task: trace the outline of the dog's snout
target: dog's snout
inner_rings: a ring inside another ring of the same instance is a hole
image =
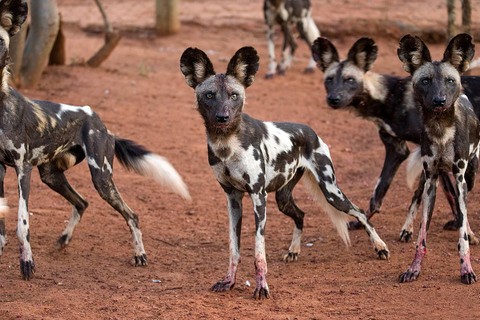
[[[220,123],[226,123],[228,121],[229,117],[229,115],[227,114],[219,114],[217,115],[216,116],[216,120]]]
[[[338,95],[328,95],[327,97],[327,101],[330,106],[338,106],[340,102],[340,96]]]
[[[434,97],[433,102],[434,106],[438,107],[442,107],[445,106],[446,102],[446,98],[444,97]]]

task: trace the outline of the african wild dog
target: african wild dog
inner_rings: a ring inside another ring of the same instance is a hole
[[[124,217],[130,229],[133,239],[135,265],[147,265],[147,260],[142,241],[142,234],[138,226],[138,218],[122,199],[112,179],[112,169],[114,155],[126,169],[133,169],[136,173],[152,177],[158,182],[163,183],[184,197],[189,198],[188,191],[181,178],[172,166],[163,158],[150,152],[132,141],[118,138],[109,132],[98,116],[87,106],[81,107],[29,99],[8,85],[9,42],[11,37],[17,32],[27,16],[27,6],[24,1],[3,1],[0,5],[0,72],[1,76],[0,101],[0,198],[4,197],[3,182],[7,166],[14,167],[17,175],[19,195],[17,234],[20,245],[20,269],[24,279],[32,278],[35,268],[30,242],[28,203],[30,188],[30,178],[33,167],[37,166],[43,182],[70,202],[74,206],[71,219],[56,244],[58,249],[64,248],[70,241],[75,227],[80,220],[88,204],[70,185],[63,172],[77,164],[86,157],[94,185],[101,197]],[[0,250],[6,242],[4,219],[0,217]]]
[[[266,278],[267,268],[265,250],[266,201],[268,192],[274,192],[279,210],[293,219],[295,223],[291,245],[288,251],[282,258],[286,261],[296,261],[298,257],[303,226],[304,212],[296,206],[292,194],[293,189],[302,176],[325,210],[330,216],[340,235],[346,243],[349,243],[347,223],[347,215],[354,216],[364,225],[379,259],[389,259],[389,252],[385,243],[381,240],[361,209],[351,203],[338,187],[327,145],[320,139],[310,127],[301,124],[264,122],[250,117],[242,112],[245,102],[245,89],[252,84],[259,65],[259,58],[254,48],[245,47],[238,50],[229,62],[226,74],[215,74],[213,66],[206,54],[202,50],[190,48],[185,51],[181,58],[181,70],[185,76],[187,84],[195,89],[196,105],[205,123],[208,149],[208,160],[216,178],[225,192],[228,204],[230,244],[230,263],[226,278],[212,286],[212,291],[223,291],[233,288],[240,256],[240,240],[242,217],[242,199],[246,191],[249,195],[254,207],[256,227],[255,240],[255,264],[257,285],[254,294],[254,298],[270,297]]]
[[[267,26],[267,36],[269,57],[270,61],[266,78],[273,78],[276,70],[279,75],[284,75],[292,60],[294,52],[297,48],[292,29],[292,25],[296,24],[301,37],[311,46],[316,38],[321,35],[311,15],[311,7],[310,0],[264,0],[264,15]],[[284,37],[282,58],[278,67],[275,60],[274,29],[276,22],[280,24]],[[314,72],[315,61],[311,58],[309,64],[305,71],[307,73]]]
[[[452,39],[448,45],[441,61],[432,61],[429,50],[420,38],[407,35],[402,38],[397,52],[405,70],[412,75],[413,95],[421,109],[422,128],[420,143],[421,155],[417,152],[415,159],[409,161],[417,161],[423,165],[423,171],[414,198],[419,198],[416,203],[423,202],[421,225],[417,243],[415,257],[409,269],[399,277],[399,282],[408,282],[416,279],[420,273],[422,261],[426,253],[426,236],[435,201],[437,180],[441,172],[452,172],[456,183],[455,191],[457,196],[456,204],[459,215],[459,240],[458,245],[461,267],[460,273],[462,282],[468,284],[476,282],[476,277],[471,266],[469,245],[467,231],[468,224],[467,213],[467,193],[473,188],[478,165],[480,133],[480,125],[469,100],[462,92],[460,74],[467,70],[475,52],[472,37],[467,34],[460,34]],[[417,206],[412,210],[418,210]]]
[[[348,109],[360,116],[375,123],[378,128],[380,137],[385,147],[386,153],[383,168],[370,201],[369,207],[366,213],[369,219],[380,210],[381,205],[388,189],[401,163],[408,158],[410,152],[407,145],[407,141],[419,144],[422,128],[420,108],[414,98],[411,83],[411,77],[401,77],[374,73],[370,71],[377,56],[377,47],[372,39],[364,38],[358,39],[348,52],[347,59],[340,61],[336,48],[328,39],[322,37],[317,39],[312,47],[313,56],[320,70],[324,71],[324,83],[327,94],[327,104],[334,109]],[[458,215],[455,202],[455,191],[448,173],[440,173],[440,179],[456,220],[447,223],[444,228],[454,230],[458,229]],[[480,77],[464,76],[461,79],[466,94],[473,103],[476,113],[480,117],[480,94],[476,88],[480,85]],[[409,216],[400,233],[400,240],[407,242],[412,239],[413,229],[413,216]],[[469,230],[470,244],[478,244],[479,240],[471,230]],[[349,225],[353,228],[359,227],[358,223],[353,222]]]

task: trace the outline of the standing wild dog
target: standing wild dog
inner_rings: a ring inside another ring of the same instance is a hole
[[[301,37],[311,46],[316,38],[321,35],[311,15],[311,7],[310,0],[264,0],[264,15],[267,26],[267,36],[269,56],[270,61],[266,78],[273,78],[276,70],[279,75],[284,75],[290,64],[297,46],[292,29],[292,25],[296,24]],[[281,27],[284,37],[282,58],[278,67],[275,59],[274,32],[275,23],[279,23]],[[315,61],[311,58],[309,64],[305,71],[307,73],[314,72]]]
[[[254,298],[270,297],[266,279],[267,269],[265,250],[266,201],[268,192],[274,192],[279,210],[293,219],[295,224],[291,246],[282,259],[288,262],[297,260],[300,248],[304,214],[295,204],[292,194],[293,189],[302,176],[319,202],[330,216],[340,235],[348,245],[349,241],[346,215],[354,216],[364,225],[379,259],[389,259],[389,252],[385,243],[381,240],[361,209],[351,203],[338,187],[327,145],[320,139],[310,127],[301,124],[264,122],[250,117],[242,112],[245,102],[245,89],[252,84],[259,65],[259,58],[254,48],[245,47],[238,50],[229,62],[226,74],[216,74],[212,64],[206,54],[198,49],[189,48],[183,54],[180,61],[181,71],[185,75],[187,84],[195,89],[196,104],[206,126],[209,163],[227,198],[229,218],[230,252],[230,263],[226,278],[212,286],[212,291],[223,291],[233,288],[240,256],[240,240],[242,217],[242,199],[246,191],[249,195],[253,204],[256,225],[255,242],[255,264],[257,285],[254,294]]]
[[[138,226],[138,217],[122,199],[113,181],[112,174],[113,160],[115,155],[123,166],[140,174],[154,178],[158,182],[163,183],[185,198],[189,198],[188,191],[181,178],[172,166],[163,158],[150,152],[132,141],[119,138],[110,133],[98,116],[87,106],[81,107],[29,99],[8,85],[9,42],[11,37],[19,30],[27,15],[27,6],[25,2],[13,0],[0,2],[0,73],[1,77],[0,100],[0,198],[4,197],[3,182],[7,166],[13,167],[17,173],[19,196],[17,235],[20,245],[20,269],[24,279],[32,278],[35,268],[30,242],[28,203],[30,188],[30,178],[33,167],[37,165],[42,182],[61,195],[73,205],[72,217],[56,244],[57,249],[63,248],[70,242],[75,227],[80,220],[88,204],[70,185],[63,172],[86,159],[88,163],[94,185],[101,197],[123,216],[129,226],[133,239],[135,265],[147,265],[147,260],[142,241],[142,234]],[[0,252],[6,241],[4,221],[0,215]]]
[[[419,105],[414,98],[411,82],[413,78],[378,74],[370,71],[376,59],[378,49],[373,40],[369,38],[362,38],[356,41],[349,51],[347,59],[340,61],[336,48],[328,39],[322,37],[317,39],[312,47],[313,56],[320,70],[324,71],[324,83],[327,94],[327,104],[334,109],[346,109],[353,110],[355,114],[373,122],[377,125],[380,137],[385,147],[386,154],[382,171],[373,193],[367,213],[369,219],[380,210],[381,205],[388,189],[401,163],[408,158],[410,153],[406,141],[420,144],[422,125]],[[455,201],[456,197],[454,188],[448,173],[440,173],[440,178],[455,219],[447,223],[444,228],[455,230],[459,227],[458,214]],[[466,94],[473,103],[476,112],[480,117],[480,95],[477,89],[480,85],[480,77],[464,76],[461,79]],[[400,240],[407,242],[412,239],[413,231],[413,216],[409,215],[400,233]],[[471,244],[478,244],[479,240],[469,228],[468,234]],[[358,224],[351,222],[350,227],[357,228]]]
[[[421,271],[421,263],[426,253],[426,237],[435,201],[437,181],[440,173],[452,171],[456,184],[455,190],[457,197],[456,205],[459,216],[459,240],[458,245],[461,267],[460,273],[462,282],[468,284],[473,283],[477,280],[470,263],[470,254],[467,230],[468,223],[467,214],[467,193],[473,188],[478,165],[480,130],[479,122],[468,99],[462,92],[460,74],[467,70],[475,52],[471,36],[464,34],[460,34],[451,40],[444,53],[443,60],[439,61],[432,61],[429,50],[420,38],[409,35],[403,37],[400,42],[400,46],[397,52],[405,70],[412,75],[413,96],[421,108],[422,128],[420,143],[421,155],[417,152],[413,161],[417,161],[423,165],[423,170],[414,199],[418,197],[417,203],[423,202],[421,225],[417,243],[415,257],[409,269],[399,277],[400,282],[408,282],[416,279]],[[419,209],[417,205],[413,210]]]

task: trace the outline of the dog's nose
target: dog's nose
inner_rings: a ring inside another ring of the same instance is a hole
[[[229,117],[227,114],[219,114],[221,115],[216,115],[216,120],[220,123],[226,123],[228,121]]]
[[[434,106],[439,107],[443,107],[446,103],[446,99],[443,97],[434,97],[433,102]]]
[[[327,101],[330,106],[338,106],[340,102],[340,96],[338,95],[328,95],[327,97]]]

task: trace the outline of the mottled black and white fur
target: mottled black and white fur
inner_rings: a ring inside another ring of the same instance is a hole
[[[310,0],[264,0],[264,15],[267,26],[267,36],[269,57],[270,61],[268,67],[268,72],[265,78],[273,78],[276,72],[280,75],[284,75],[292,60],[294,52],[297,46],[292,29],[292,25],[296,24],[301,37],[311,46],[316,38],[321,35],[311,15],[311,5]],[[275,32],[274,28],[276,23],[280,24],[284,37],[282,57],[278,67],[275,58],[275,49],[274,40]],[[306,73],[314,72],[315,62],[312,57],[308,66],[305,70]]]
[[[216,74],[208,57],[202,50],[189,48],[181,56],[181,70],[185,76],[187,84],[195,89],[197,109],[203,118],[206,127],[209,163],[217,180],[223,188],[228,202],[230,244],[230,265],[225,279],[216,283],[211,289],[215,291],[223,291],[233,288],[240,256],[240,240],[242,216],[242,199],[245,192],[249,194],[254,207],[256,227],[255,240],[255,265],[257,282],[254,297],[258,298],[269,297],[269,292],[266,279],[267,269],[265,246],[266,202],[268,192],[274,192],[279,210],[293,219],[295,223],[291,245],[288,251],[282,258],[286,261],[296,261],[299,253],[304,214],[295,204],[292,194],[294,187],[302,177],[317,198],[319,203],[330,216],[340,235],[346,243],[349,243],[347,223],[347,215],[355,217],[364,225],[379,259],[389,259],[389,252],[385,243],[381,240],[361,209],[351,203],[338,187],[328,147],[315,133],[310,127],[301,124],[264,122],[253,118],[242,112],[245,102],[245,89],[252,84],[259,65],[259,58],[254,48],[245,47],[238,50],[229,62],[226,74]]]
[[[319,69],[324,72],[324,85],[327,92],[327,104],[334,109],[349,109],[361,117],[371,121],[377,125],[380,137],[385,147],[385,158],[383,167],[370,201],[369,207],[366,213],[369,219],[380,210],[383,200],[394,177],[401,163],[407,159],[410,153],[407,141],[419,144],[422,130],[422,124],[419,106],[413,95],[412,78],[380,74],[370,71],[377,57],[378,49],[373,39],[367,38],[361,38],[354,43],[348,52],[347,59],[340,61],[338,53],[334,45],[327,38],[321,37],[314,41],[312,48],[312,53]],[[444,228],[454,230],[458,229],[458,215],[455,202],[456,197],[454,188],[448,173],[440,173],[440,180],[455,218],[447,223]],[[462,76],[461,80],[464,91],[472,103],[477,116],[480,116],[480,91],[476,88],[480,87],[480,77],[470,76]],[[409,242],[412,238],[414,217],[409,215],[400,233],[400,241]],[[479,240],[469,228],[470,244],[478,244]],[[413,176],[408,175],[408,184],[413,184]],[[355,222],[351,222],[350,227],[355,228],[360,226]]]
[[[421,109],[422,127],[420,143],[421,153],[417,153],[415,160],[423,166],[422,174],[414,198],[418,198],[416,204],[423,203],[421,225],[417,242],[415,257],[409,269],[399,276],[399,282],[407,282],[415,280],[421,271],[421,264],[426,252],[426,237],[435,202],[437,181],[441,172],[452,172],[456,183],[455,192],[457,196],[456,204],[459,215],[459,235],[458,248],[460,259],[460,273],[462,282],[468,284],[476,282],[476,276],[471,266],[468,236],[467,201],[467,193],[473,188],[478,165],[480,133],[480,126],[479,121],[468,98],[462,94],[462,88],[460,75],[467,70],[475,52],[471,36],[467,34],[459,34],[449,42],[441,61],[432,61],[429,50],[420,38],[409,35],[402,38],[397,52],[405,70],[412,75],[412,84],[414,97]],[[418,205],[409,210],[418,210]]]
[[[123,166],[145,176],[153,177],[157,181],[166,185],[184,197],[189,198],[187,189],[181,178],[172,166],[163,158],[150,152],[132,141],[119,138],[110,133],[95,112],[88,105],[83,107],[29,99],[8,85],[8,70],[9,53],[8,49],[10,38],[20,27],[27,15],[27,7],[24,1],[3,1],[0,5],[0,73],[1,77],[0,102],[0,198],[4,197],[3,182],[7,166],[14,167],[18,180],[19,200],[17,234],[20,246],[20,269],[24,279],[30,279],[33,275],[35,268],[30,242],[28,203],[30,188],[30,178],[33,167],[37,166],[43,182],[70,202],[73,206],[72,216],[56,245],[59,250],[70,242],[75,227],[80,220],[88,204],[70,185],[63,172],[86,158],[88,163],[94,185],[101,197],[124,217],[130,229],[133,239],[135,265],[147,265],[147,260],[142,241],[142,234],[138,226],[138,218],[122,199],[112,179],[113,160],[115,155]],[[0,253],[6,242],[5,220],[0,218]]]

